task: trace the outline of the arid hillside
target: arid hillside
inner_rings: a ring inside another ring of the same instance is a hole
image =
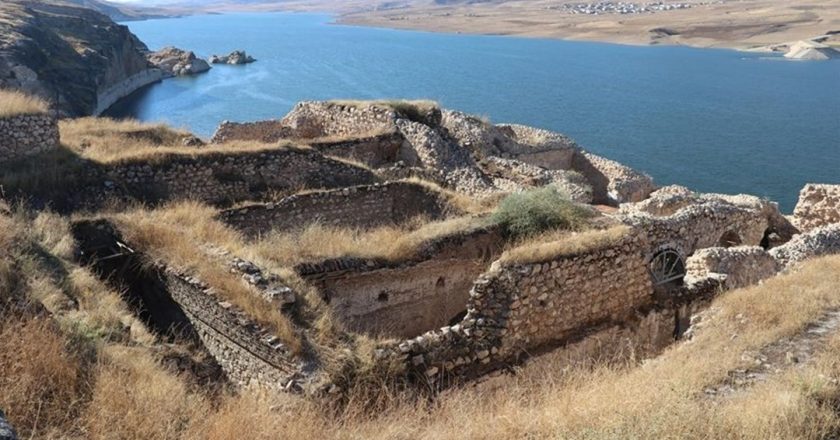
[[[548,0],[527,1],[505,0],[473,1],[450,0],[406,1],[344,0],[340,1],[293,1],[286,2],[242,2],[234,1],[210,3],[207,8],[220,11],[247,10],[282,10],[327,11],[337,13],[339,23],[369,26],[448,32],[554,38],[611,42],[627,44],[674,44],[701,47],[720,47],[744,49],[807,39],[840,30],[840,4],[832,0],[817,0],[804,3],[781,0],[724,0],[720,1],[690,0],[655,2],[638,1],[616,2],[583,1],[567,2]]]

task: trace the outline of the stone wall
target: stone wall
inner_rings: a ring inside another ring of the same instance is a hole
[[[840,253],[840,224],[831,224],[831,225],[815,228],[808,232],[796,236],[786,244],[772,249],[769,252],[779,263],[782,269],[787,269],[807,259],[824,255],[835,254]]]
[[[745,245],[756,246],[762,244],[766,232],[773,227],[775,219],[781,218],[776,205],[752,196],[727,196],[711,194],[701,195],[679,193],[674,195],[672,187],[657,192],[649,199],[639,203],[622,205],[619,215],[621,222],[646,232],[651,248],[646,251],[646,259],[650,260],[659,250],[670,249],[677,251],[684,259],[693,254],[695,250],[712,247]]]
[[[208,287],[197,280],[169,269],[165,269],[166,280],[171,296],[182,308],[191,322],[203,344],[223,369],[233,384],[241,387],[259,385],[277,389],[285,388],[302,367],[293,361],[293,357],[273,335],[261,328],[243,313],[227,302],[220,300]]]
[[[159,69],[155,68],[142,70],[118,82],[98,91],[97,96],[97,102],[94,110],[93,115],[98,116],[104,112],[118,101],[141,88],[153,83],[163,80],[163,72]]]
[[[57,120],[51,114],[29,114],[0,118],[0,162],[9,161],[56,148],[59,144],[59,134]]]
[[[325,157],[311,150],[285,149],[268,149],[261,151],[234,153],[213,153],[174,155],[153,160],[129,160],[107,166],[101,178],[106,179],[103,184],[104,195],[124,196],[150,203],[171,200],[193,199],[219,205],[262,198],[270,191],[297,191],[307,188],[332,188],[374,183],[378,179],[369,170]]]
[[[497,262],[473,284],[467,304],[467,315],[459,323],[381,348],[380,357],[400,356],[411,370],[424,372],[428,377],[469,376],[488,371],[513,361],[525,354],[582,340],[594,332],[623,326],[631,329],[629,333],[644,333],[649,344],[662,339],[662,332],[673,334],[673,311],[667,325],[642,325],[653,306],[653,290],[642,251],[647,245],[643,235],[632,233],[613,243],[573,255],[566,255],[539,263],[501,265]],[[653,327],[657,328],[655,338],[649,332]]]
[[[840,223],[840,185],[816,184],[808,184],[801,190],[798,201],[793,214],[793,221],[796,226],[803,231],[807,231],[834,223]]]
[[[384,225],[400,223],[419,216],[424,216],[431,220],[441,219],[445,214],[458,214],[457,210],[449,206],[445,198],[439,193],[423,185],[407,182],[391,182],[383,184],[378,184],[315,192],[289,196],[276,203],[255,204],[223,211],[218,215],[221,220],[250,236],[256,236],[275,230],[303,228],[314,223],[355,228],[371,228]]]
[[[428,330],[446,325],[465,311],[470,288],[477,276],[485,271],[490,261],[500,254],[504,242],[496,229],[479,229],[442,238],[431,243],[414,260],[398,263],[363,260],[332,260],[316,264],[301,265],[296,269],[302,277],[318,288],[335,312],[336,316],[352,330],[372,334],[405,337],[416,336]]]
[[[324,137],[363,137],[371,134],[392,131],[393,123],[397,116],[394,110],[382,105],[369,105],[359,106],[328,102],[300,102],[281,120],[271,120],[243,123],[224,121],[217,129],[211,141],[215,143],[227,142],[235,140],[254,140],[262,142],[274,142],[284,139],[312,139]]]
[[[398,161],[405,139],[401,134],[395,131],[388,131],[377,134],[347,139],[324,138],[317,139],[307,142],[308,145],[325,155],[343,158],[362,163],[372,168],[378,168],[392,164]]]

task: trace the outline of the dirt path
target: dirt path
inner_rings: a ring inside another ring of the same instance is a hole
[[[742,354],[742,360],[752,363],[750,367],[736,369],[729,371],[726,379],[716,385],[708,387],[704,390],[706,397],[712,399],[721,399],[729,397],[739,392],[745,391],[756,383],[762,382],[791,368],[803,368],[826,343],[832,335],[840,329],[840,310],[833,310],[826,313],[818,320],[810,324],[801,332],[791,337],[785,338],[769,344],[757,351],[749,351]]]

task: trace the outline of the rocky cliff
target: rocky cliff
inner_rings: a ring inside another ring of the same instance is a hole
[[[65,116],[98,114],[118,99],[145,85],[160,79],[160,71],[152,68],[145,58],[146,46],[124,26],[117,24],[101,13],[63,1],[5,0],[0,4],[0,87],[19,89],[45,98]]]

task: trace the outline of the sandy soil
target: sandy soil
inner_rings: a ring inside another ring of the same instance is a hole
[[[353,0],[290,0],[278,5],[260,5],[261,10],[329,11],[338,14],[338,23],[381,27],[464,33],[510,35],[599,41],[629,44],[675,44],[702,47],[721,47],[745,49],[798,40],[825,34],[833,30],[840,31],[840,0],[812,0],[805,2],[797,0],[668,0],[664,3],[687,3],[693,6],[689,9],[637,14],[608,14],[594,15],[572,14],[562,8],[566,0],[487,0],[479,2],[472,0],[397,0],[393,1]],[[568,0],[575,4],[598,0]]]

